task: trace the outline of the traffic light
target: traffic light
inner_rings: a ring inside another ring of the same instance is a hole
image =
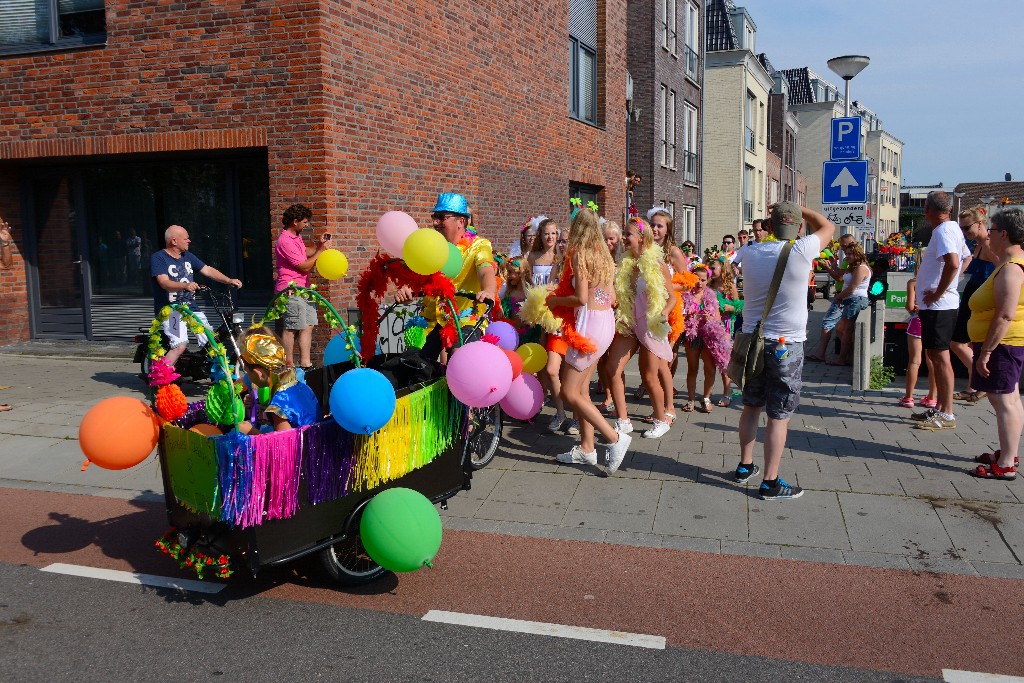
[[[873,254],[872,273],[868,289],[868,296],[869,302],[873,304],[879,301],[885,301],[889,286],[887,279],[887,275],[889,267],[889,260],[887,254]]]

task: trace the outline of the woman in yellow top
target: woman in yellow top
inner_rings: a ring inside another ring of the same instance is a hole
[[[1000,447],[995,453],[982,455],[975,459],[981,463],[972,474],[980,478],[1010,480],[1016,479],[1018,460],[1017,453],[1024,422],[1024,408],[1017,388],[1024,363],[1024,251],[1024,210],[1010,209],[991,216],[990,246],[1000,258],[1000,265],[969,299],[971,317],[968,323],[968,333],[975,349],[970,388],[980,392],[985,392],[995,411]]]

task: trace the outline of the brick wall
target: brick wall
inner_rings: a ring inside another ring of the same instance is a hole
[[[625,157],[625,40],[626,0],[599,0],[599,45],[599,126],[587,125],[568,117],[568,2],[504,2],[489,0],[406,1],[383,4],[368,1],[306,0],[159,4],[136,0],[106,0],[108,44],[103,48],[2,58],[5,98],[0,108],[0,209],[14,213],[18,189],[12,161],[85,155],[256,147],[268,149],[271,220],[275,240],[282,210],[296,201],[311,206],[316,226],[328,226],[349,258],[352,276],[336,283],[319,283],[340,309],[352,302],[355,277],[376,250],[374,225],[383,212],[397,208],[413,214],[424,228],[438,191],[460,191],[469,198],[480,232],[505,249],[525,219],[540,212],[567,222],[569,182],[620,187]],[[603,214],[621,215],[624,200],[617,191],[602,197]],[[24,271],[17,270],[0,281],[24,290]]]
[[[0,216],[12,225],[14,244],[12,248],[13,262],[11,269],[0,269],[0,299],[3,303],[3,312],[0,316],[0,345],[27,340],[30,336],[25,262],[23,256],[24,234],[20,227],[20,199],[18,189],[17,174],[13,168],[0,166]]]

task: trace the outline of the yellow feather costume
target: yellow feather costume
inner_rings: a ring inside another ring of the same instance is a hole
[[[664,264],[664,253],[660,247],[653,245],[643,252],[639,259],[627,252],[622,261],[615,277],[615,290],[618,303],[616,310],[616,329],[621,334],[633,334],[635,323],[633,310],[636,292],[632,279],[634,268],[639,269],[638,277],[643,278],[647,289],[647,307],[646,314],[648,331],[657,338],[667,338],[670,332],[670,327],[663,313],[668,302],[669,292],[666,286],[662,268]]]

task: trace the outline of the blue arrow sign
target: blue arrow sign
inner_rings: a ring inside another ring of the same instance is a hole
[[[861,128],[862,120],[860,116],[850,117],[832,118],[831,122],[830,157],[832,161],[845,160],[856,160],[861,158]]]
[[[823,162],[822,187],[822,204],[837,204],[866,203],[868,194],[868,161],[845,161]]]

